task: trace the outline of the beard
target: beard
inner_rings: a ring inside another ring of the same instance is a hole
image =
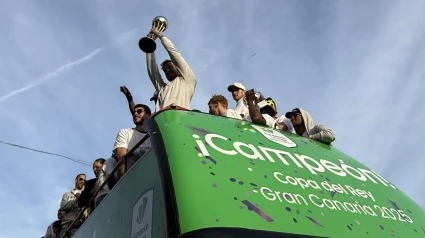
[[[135,120],[133,120],[133,121],[136,126],[139,125],[143,125],[143,123],[145,120],[145,118],[139,118]]]

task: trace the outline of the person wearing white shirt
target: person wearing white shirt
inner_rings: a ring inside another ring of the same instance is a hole
[[[155,59],[155,53],[146,53],[146,61],[148,74],[158,94],[155,107],[156,112],[161,110],[161,109],[174,103],[179,106],[190,110],[190,105],[197,83],[197,79],[189,65],[172,43],[168,38],[162,35],[163,34],[152,27],[151,33],[155,34],[159,39],[170,57],[170,59],[164,61],[161,65],[162,70],[167,78],[168,82],[164,82]]]
[[[143,126],[144,121],[151,115],[151,111],[149,107],[143,104],[137,104],[132,112],[133,116],[133,121],[136,126],[135,128],[128,128],[120,129],[116,138],[113,148],[113,154],[112,158],[107,159],[104,164],[105,165],[104,169],[105,175],[106,178],[110,174],[116,165],[118,161],[122,159],[124,155],[136,145],[147,133]],[[131,168],[137,161],[143,155],[151,148],[150,138],[149,138],[143,143],[134,151],[132,155],[127,158],[126,162],[127,170]],[[120,177],[119,172],[120,171],[116,171],[114,175],[115,179],[118,181]]]
[[[209,114],[237,119],[241,120],[242,119],[241,115],[236,112],[236,111],[232,109],[228,109],[228,100],[222,95],[213,95],[213,97],[209,100],[208,104],[209,108]]]
[[[234,110],[237,114],[241,115],[241,119],[242,118],[246,117],[249,113],[247,102],[245,96],[245,87],[242,83],[238,82],[235,82],[235,83],[229,86],[228,87],[228,91],[231,92],[232,96],[236,103],[236,106]]]
[[[286,118],[286,116],[285,115],[281,115],[281,116],[277,118],[276,123],[274,128],[282,131],[286,131],[290,133],[294,134],[294,128],[290,120],[291,119]]]

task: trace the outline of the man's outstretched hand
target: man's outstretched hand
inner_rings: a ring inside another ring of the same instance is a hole
[[[120,89],[121,92],[126,95],[129,94],[131,94],[127,87],[125,86],[121,86]]]

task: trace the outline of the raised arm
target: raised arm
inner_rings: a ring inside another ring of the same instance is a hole
[[[312,129],[312,131],[318,132],[317,133],[310,135],[310,138],[324,143],[329,144],[334,141],[336,140],[335,135],[332,130],[323,124],[316,124]]]
[[[180,73],[184,80],[191,82],[196,83],[196,78],[190,67],[184,59],[180,53],[175,47],[169,39],[164,36],[160,37],[162,43],[164,47],[167,51],[169,55],[171,60]]]
[[[165,84],[160,74],[156,61],[154,53],[147,53],[146,56],[146,61],[148,74],[156,90],[159,92],[160,90],[164,85]]]
[[[249,116],[254,123],[262,125],[266,125],[266,120],[261,113],[256,107],[255,102],[254,104],[255,96],[255,91],[253,90],[250,90],[246,91],[246,98],[248,106]]]
[[[120,89],[121,92],[125,95],[128,102],[129,109],[132,116],[133,116],[133,112],[134,110],[135,104],[133,100],[133,98],[130,92],[127,88],[126,86],[121,86]]]

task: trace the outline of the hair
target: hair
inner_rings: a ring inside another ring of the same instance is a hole
[[[212,103],[219,103],[224,107],[227,109],[228,105],[228,100],[222,95],[213,95],[211,99],[209,100],[208,105]]]
[[[151,111],[149,107],[143,104],[139,104],[135,105],[134,109],[139,108],[137,107],[142,107],[144,110],[146,114],[151,115]]]
[[[62,228],[61,223],[61,221],[60,220],[56,220],[53,224],[52,227],[57,228],[59,230]]]
[[[106,160],[102,158],[99,158],[95,160],[94,163],[96,162],[100,162],[101,164],[105,164],[104,163]]]
[[[79,179],[77,178],[82,175],[87,176],[83,173],[79,174],[78,174],[75,179]]]
[[[172,61],[168,59],[164,60],[161,64],[161,68],[163,68],[164,65],[171,62],[172,64]]]

